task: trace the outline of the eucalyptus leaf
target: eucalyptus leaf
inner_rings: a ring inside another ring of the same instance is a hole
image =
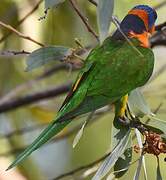
[[[87,121],[85,121],[82,126],[81,128],[76,135],[73,142],[73,147],[74,149],[80,140],[83,134],[84,129],[87,123]]]
[[[166,143],[166,134],[162,134],[161,136],[162,140]]]
[[[84,129],[89,122],[92,118],[95,112],[96,111],[92,111],[88,116],[86,120],[83,124],[81,128],[76,135],[73,142],[73,147],[74,149],[76,145],[77,145],[81,138],[83,134]]]
[[[151,115],[152,113],[149,106],[148,105],[144,97],[139,89],[136,89],[132,91],[129,96],[129,105],[130,109],[134,115],[135,114],[138,117],[143,117],[145,115]]]
[[[127,172],[128,168],[125,167],[129,167],[130,161],[131,163],[132,155],[131,140],[131,136],[130,139],[124,153],[123,153],[121,157],[119,157],[114,166],[114,171],[117,172],[113,175],[117,178],[121,177],[122,176]],[[129,129],[120,124],[118,120],[117,121],[116,116],[113,122],[112,131],[111,144],[111,148],[113,149],[117,146],[120,141],[125,135],[128,131]],[[124,169],[126,168],[126,170],[118,172],[119,170]]]
[[[137,138],[138,144],[140,149],[143,149],[143,145],[142,141],[141,134],[138,129],[135,129],[135,133]],[[144,155],[142,155],[142,151],[140,155],[142,156],[142,162],[144,171],[145,179],[145,180],[149,179],[147,177],[147,172],[146,168],[145,159]]]
[[[92,179],[93,180],[98,180],[103,178],[111,169],[114,165],[115,163],[118,159],[124,152],[128,144],[129,139],[130,135],[130,129],[125,135],[114,149],[110,155],[106,158],[99,168],[96,174],[95,175]]]
[[[123,176],[128,170],[129,169],[132,158],[132,153],[131,136],[130,137],[130,138],[128,142],[128,144],[124,152],[121,157],[119,157],[114,166],[114,169],[115,173],[114,173],[116,178],[119,178]],[[119,171],[122,170],[124,171]]]
[[[143,161],[143,155],[141,155],[138,163],[138,166],[135,173],[133,180],[139,180],[140,175],[141,171],[141,169]]]
[[[67,47],[59,46],[49,46],[51,47],[46,47],[38,49],[32,52],[28,57],[26,62],[27,66],[26,71],[29,71],[42,66],[55,60],[62,61],[66,59],[66,58],[72,54],[72,49]]]
[[[99,33],[100,42],[102,43],[107,36],[108,36],[108,32],[109,30],[110,24],[112,17],[114,6],[114,0],[98,0],[97,3],[98,1],[97,12],[97,18]]]
[[[156,180],[163,180],[161,173],[159,161],[158,159],[157,168],[157,175]]]
[[[60,4],[64,2],[66,0],[45,0],[45,7],[46,9],[51,8]]]
[[[162,134],[166,134],[166,121],[160,119],[152,116],[149,116],[150,119],[147,121],[146,120],[146,124],[154,128],[154,129],[158,129],[164,133]],[[161,133],[162,132],[158,133],[161,134]]]

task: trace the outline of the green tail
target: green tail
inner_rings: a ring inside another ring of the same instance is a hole
[[[49,126],[45,129],[43,131],[35,141],[19,155],[16,159],[7,169],[8,170],[14,167],[20,163],[22,161],[34,151],[40,147],[50,139],[57,134],[67,126],[71,121],[71,120],[62,121],[61,123],[57,118],[57,120],[48,125]]]

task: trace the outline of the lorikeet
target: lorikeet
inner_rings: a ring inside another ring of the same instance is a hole
[[[85,62],[84,66],[81,70],[72,88],[59,111],[57,116],[39,136],[22,154],[20,154],[13,164],[8,169],[12,168],[45,143],[51,138],[58,133],[77,116],[83,114],[93,111],[106,105],[123,99],[121,109],[118,114],[119,118],[123,118],[125,115],[125,108],[127,101],[127,94],[134,89],[144,85],[148,80],[152,74],[154,63],[154,56],[149,44],[149,35],[155,31],[154,25],[157,15],[154,9],[146,5],[138,5],[129,11],[129,12],[122,21],[120,25],[121,32],[118,28],[113,35],[105,40],[102,45],[99,45],[90,52]],[[124,34],[130,39],[130,43],[124,38]]]

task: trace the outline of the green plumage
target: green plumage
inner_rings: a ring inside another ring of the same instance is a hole
[[[80,72],[78,76],[77,80],[81,79],[79,83],[77,83],[77,87],[73,86],[74,92],[72,89],[71,91],[65,101],[65,102],[58,113],[58,115],[55,119],[41,134],[16,160],[9,168],[9,169],[16,165],[37,149],[51,138],[62,130],[66,125],[70,123],[73,118],[79,115],[93,111],[108,104],[109,103],[113,103],[128,93],[132,90],[136,88],[144,85],[150,77],[152,73],[154,64],[154,56],[152,50],[148,48],[144,48],[140,46],[140,42],[135,39],[131,39],[132,44],[138,49],[136,50],[126,41],[115,40],[109,37],[104,41],[103,45],[97,47],[91,51],[85,62],[84,66]]]

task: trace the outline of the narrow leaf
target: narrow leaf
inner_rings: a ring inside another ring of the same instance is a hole
[[[98,0],[97,13],[97,19],[99,32],[100,42],[102,43],[104,39],[108,36],[108,32],[109,30],[110,24],[112,17],[114,6],[114,0]]]
[[[162,180],[163,179],[161,173],[160,167],[159,158],[157,160],[157,175],[156,180]]]
[[[72,54],[72,52],[71,48],[60,46],[54,46],[50,47],[46,47],[38,49],[31,53],[28,57],[26,63],[27,63],[27,67],[26,70],[29,71],[51,62],[55,60],[62,60],[62,61],[68,57],[68,56]]]
[[[140,91],[139,89],[137,89],[133,90],[130,94],[129,99],[129,105],[130,109],[133,113],[134,114],[139,117],[143,117],[145,115],[151,115],[152,113],[149,106],[148,105],[144,97]]]
[[[141,137],[141,134],[138,129],[135,129],[135,131],[138,143],[140,149],[143,149],[143,145]],[[145,159],[144,155],[142,155],[142,151],[140,155],[142,156],[142,162],[144,171],[145,179],[145,180],[149,179],[147,177],[147,172],[146,168]]]
[[[132,150],[131,139],[131,135],[130,138],[128,142],[128,144],[124,152],[121,157],[119,157],[114,166],[114,169],[115,173],[114,173],[116,178],[119,178],[123,176],[128,170],[129,169],[132,158]],[[119,171],[122,170],[124,171]]]
[[[142,154],[139,160],[138,165],[138,166],[135,173],[133,180],[139,180],[141,169],[143,160],[143,156]]]
[[[82,137],[85,126],[87,125],[92,118],[95,112],[96,111],[92,111],[88,116],[86,120],[77,134],[74,139],[73,143],[73,147],[74,149],[76,145],[77,145],[81,138]]]
[[[125,167],[129,167],[130,161],[131,163],[132,155],[131,140],[131,136],[129,140],[129,141],[124,153],[123,153],[121,157],[119,157],[114,166],[114,171],[116,172],[114,176],[117,178],[121,177],[122,176],[127,172],[128,168]],[[113,122],[112,130],[111,145],[111,149],[113,149],[117,146],[120,141],[125,135],[128,131],[129,129],[120,124],[116,118],[116,116]],[[119,172],[118,171],[122,169],[126,169],[126,170]]]
[[[81,138],[83,134],[84,129],[87,123],[87,121],[85,121],[81,128],[76,135],[73,142],[73,147],[74,149],[76,145],[77,145]]]
[[[66,0],[45,0],[45,9],[51,8],[60,4],[64,2]]]
[[[91,179],[94,180],[98,180],[103,178],[111,169],[114,165],[115,163],[121,155],[122,155],[126,148],[129,140],[130,134],[130,129],[121,140],[117,146],[116,146],[112,152],[105,160],[99,168],[97,172],[93,178]]]
[[[153,116],[149,116],[150,120],[146,122],[146,124],[153,127],[154,129],[158,129],[164,133],[162,134],[166,134],[166,121],[164,120],[162,120]]]

